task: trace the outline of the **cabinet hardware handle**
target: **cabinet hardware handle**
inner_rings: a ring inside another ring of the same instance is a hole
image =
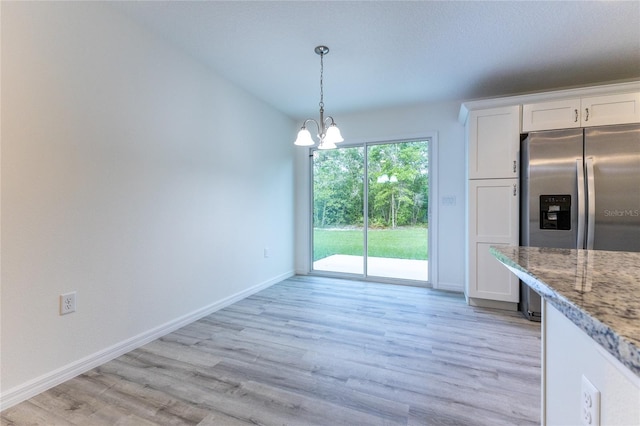
[[[579,114],[578,109],[575,109],[574,112],[575,113],[575,117],[574,122],[578,123],[576,122],[578,122]]]
[[[515,184],[513,184],[513,196],[517,196],[517,185]]]
[[[517,163],[515,159],[513,162],[513,173],[516,173],[517,169]]]
[[[586,121],[590,120],[589,119],[589,108],[585,108],[586,115],[585,120]]]

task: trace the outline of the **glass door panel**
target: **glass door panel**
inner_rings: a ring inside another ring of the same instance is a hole
[[[428,141],[415,141],[367,145],[367,172],[368,192],[367,196],[368,216],[367,241],[367,276],[373,276],[424,281],[428,281],[428,204],[429,184],[428,161]]]
[[[364,203],[364,148],[360,146],[327,150],[317,150],[313,152],[313,270],[364,275],[364,221],[363,217]]]

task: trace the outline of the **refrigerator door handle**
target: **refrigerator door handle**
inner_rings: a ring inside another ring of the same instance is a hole
[[[585,240],[585,197],[584,193],[585,187],[584,170],[583,159],[576,159],[577,183],[577,204],[578,208],[577,227],[577,243],[576,247],[580,249],[584,248]]]
[[[595,218],[595,181],[594,174],[593,157],[589,157],[585,159],[586,167],[587,195],[588,208],[587,225],[587,249],[592,250],[594,246]]]

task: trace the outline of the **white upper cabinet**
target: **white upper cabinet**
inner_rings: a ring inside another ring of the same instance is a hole
[[[632,93],[594,97],[582,98],[581,102],[582,112],[582,127],[593,126],[610,125],[632,123],[640,123],[640,92]]]
[[[470,111],[467,124],[468,128],[467,136],[468,140],[468,179],[504,178],[518,178],[520,111],[520,105],[513,106]]]
[[[640,92],[569,99],[527,104],[523,104],[522,115],[522,133],[533,131],[608,125],[632,123],[640,123]]]
[[[557,129],[581,127],[580,116],[581,105],[580,104],[580,99],[567,99],[569,100],[554,101],[523,105],[522,116],[522,131],[525,133],[532,131]]]

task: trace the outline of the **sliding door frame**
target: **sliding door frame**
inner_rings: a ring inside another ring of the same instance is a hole
[[[437,275],[437,251],[432,248],[438,247],[437,216],[438,184],[437,182],[438,170],[437,166],[438,140],[436,131],[428,133],[391,140],[363,141],[348,143],[341,143],[338,148],[362,147],[364,151],[364,165],[365,175],[363,179],[363,231],[364,235],[363,264],[363,274],[348,273],[319,270],[315,270],[313,266],[314,262],[314,186],[313,155],[317,148],[309,148],[309,235],[309,274],[313,275],[343,278],[349,278],[363,280],[424,287],[433,287],[432,283]],[[428,158],[429,162],[428,169],[429,177],[428,200],[428,234],[427,238],[428,254],[428,273],[426,281],[384,277],[368,276],[368,229],[369,225],[368,208],[368,146],[411,142],[428,141]]]

